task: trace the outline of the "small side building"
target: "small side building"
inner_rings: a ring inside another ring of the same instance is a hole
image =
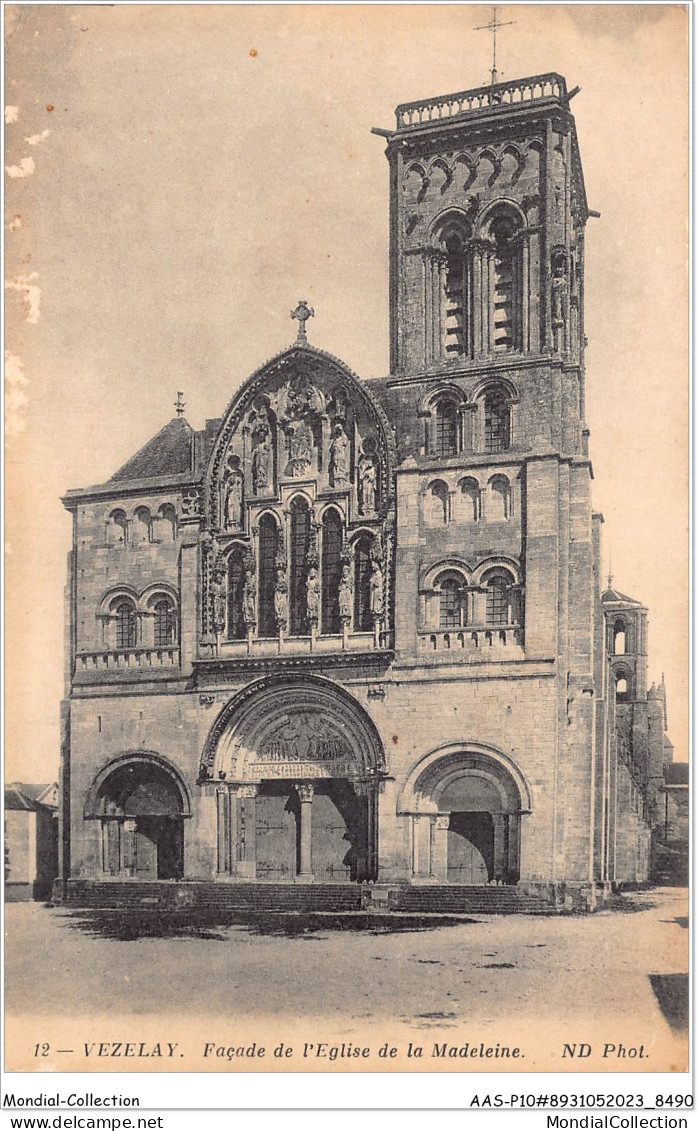
[[[5,901],[48,899],[51,894],[53,883],[58,874],[58,784],[27,784],[14,782],[6,786],[4,794],[5,847],[4,854]]]

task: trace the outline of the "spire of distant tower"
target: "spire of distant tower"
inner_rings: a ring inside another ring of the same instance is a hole
[[[185,403],[183,400],[183,392],[178,390],[177,395],[177,401],[175,402],[175,406],[176,412],[178,417],[183,417],[185,408]]]
[[[497,15],[497,6],[493,6],[493,15],[491,20],[488,24],[475,27],[474,30],[489,30],[492,32],[493,46],[493,58],[491,72],[491,86],[495,85],[498,80],[498,76],[496,62],[496,38],[498,29],[505,26],[510,26],[517,21],[513,21],[499,22]]]
[[[612,548],[610,542],[609,549],[609,558],[608,581],[608,589],[612,588],[613,579],[612,568]]]

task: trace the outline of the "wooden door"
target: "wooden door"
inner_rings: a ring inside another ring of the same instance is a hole
[[[359,840],[358,800],[348,784],[344,790],[339,782],[320,787],[315,793],[312,808],[312,865],[315,881],[322,883],[346,883],[356,878],[358,854],[360,849]]]
[[[298,836],[297,801],[293,794],[283,793],[260,793],[256,800],[256,875],[259,880],[293,883],[298,869]]]
[[[494,868],[494,839],[493,822],[490,813],[475,812],[473,813],[451,813],[448,835],[448,863],[447,874],[449,882],[472,885],[486,884],[493,876]]]
[[[135,872],[138,877],[144,879],[158,879],[158,853],[157,844],[159,832],[158,818],[143,817],[138,819],[135,835]]]

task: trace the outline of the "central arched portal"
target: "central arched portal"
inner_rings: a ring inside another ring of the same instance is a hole
[[[378,734],[367,713],[348,693],[328,680],[273,677],[251,685],[223,709],[206,744],[202,765],[202,788],[217,792],[217,871],[242,879],[285,883],[300,882],[342,883],[375,879],[377,871],[377,792],[385,760]]]

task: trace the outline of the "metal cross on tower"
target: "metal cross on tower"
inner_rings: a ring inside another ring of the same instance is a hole
[[[307,343],[306,323],[309,318],[314,316],[314,309],[308,306],[306,300],[299,300],[295,309],[291,312],[290,317],[299,321],[296,343]]]
[[[497,15],[497,6],[493,6],[493,15],[491,21],[486,25],[481,25],[473,30],[491,30],[493,39],[493,62],[491,70],[491,85],[495,85],[498,78],[496,64],[496,37],[498,29],[505,26],[510,26],[517,21],[513,21],[499,22]]]
[[[183,392],[178,390],[177,395],[177,400],[175,403],[175,407],[178,418],[184,416],[185,403],[183,400]]]

